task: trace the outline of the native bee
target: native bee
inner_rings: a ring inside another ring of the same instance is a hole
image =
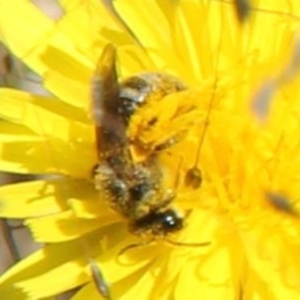
[[[187,88],[180,80],[170,75],[163,73],[150,72],[131,77],[119,82],[116,67],[116,51],[113,45],[107,44],[104,48],[97,67],[92,90],[92,115],[95,125],[96,149],[99,161],[93,170],[93,179],[96,189],[104,195],[111,207],[128,221],[129,231],[137,235],[150,236],[152,241],[157,238],[165,238],[168,234],[180,231],[184,227],[185,217],[172,206],[175,195],[173,188],[164,188],[162,184],[164,174],[163,173],[158,160],[159,152],[178,142],[175,136],[150,150],[142,161],[134,161],[130,148],[135,141],[128,136],[127,130],[132,116],[139,109],[150,101],[159,100],[170,94],[183,91]],[[104,279],[100,269],[95,264],[90,264],[91,272],[99,292],[106,299],[111,299],[109,288]],[[187,175],[186,182],[198,185],[200,171],[194,166]],[[166,239],[171,245],[204,246],[210,244],[206,242],[187,244]],[[130,248],[147,244],[147,242],[130,245],[121,250],[120,255]]]
[[[126,132],[133,113],[147,102],[152,97],[161,97],[184,90],[185,86],[173,76],[161,73],[147,73],[131,77],[119,83],[116,68],[116,51],[112,45],[108,44],[104,49],[99,61],[94,83],[92,100],[93,116],[96,126],[96,144],[99,162],[94,169],[94,180],[96,189],[103,193],[113,209],[122,215],[128,221],[130,231],[135,234],[149,234],[153,237],[163,237],[170,233],[182,230],[184,223],[184,219],[171,205],[175,196],[172,189],[162,189],[161,182],[163,175],[157,160],[157,152],[155,151],[146,156],[142,162],[135,162],[130,151],[131,141]]]

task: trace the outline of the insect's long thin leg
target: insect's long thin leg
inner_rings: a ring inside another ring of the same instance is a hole
[[[204,120],[202,132],[201,133],[199,142],[197,147],[196,154],[194,162],[194,164],[187,172],[185,177],[185,181],[186,185],[190,186],[195,189],[199,187],[201,187],[200,186],[202,182],[202,176],[200,168],[198,166],[200,160],[200,156],[202,148],[208,127],[212,109],[215,98],[215,93],[217,88],[218,82],[218,69],[219,55],[221,47],[221,39],[220,39],[218,44],[218,48],[216,58],[215,76],[213,77],[215,78],[213,83],[211,95],[208,103],[206,116]]]

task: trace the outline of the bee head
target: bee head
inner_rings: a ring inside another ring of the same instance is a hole
[[[143,234],[148,233],[154,236],[164,237],[170,233],[176,232],[181,230],[184,225],[184,221],[183,217],[178,214],[174,209],[168,209],[163,211],[154,211],[142,217],[131,222],[130,227],[133,233],[138,234]]]

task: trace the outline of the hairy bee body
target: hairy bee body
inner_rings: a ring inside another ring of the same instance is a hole
[[[96,188],[105,196],[112,208],[128,220],[130,231],[136,234],[149,234],[155,237],[159,236],[163,237],[169,233],[180,230],[183,226],[183,219],[171,206],[174,196],[174,190],[162,187],[163,173],[158,162],[158,152],[153,152],[146,156],[144,160],[138,162],[134,161],[130,149],[131,143],[127,135],[127,129],[131,117],[137,110],[150,101],[162,99],[166,95],[184,90],[184,85],[173,76],[161,73],[146,73],[129,78],[119,83],[115,66],[115,49],[109,44],[105,49],[100,60],[99,71],[94,87],[94,116],[97,125],[96,129],[97,147],[99,162],[94,170],[94,180]]]

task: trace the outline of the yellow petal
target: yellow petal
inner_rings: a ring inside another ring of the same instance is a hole
[[[0,116],[4,119],[12,121],[27,127],[37,134],[44,135],[49,135],[62,140],[67,141],[70,139],[69,134],[73,131],[80,131],[80,126],[86,126],[85,130],[88,130],[91,124],[87,116],[83,112],[54,99],[38,96],[25,92],[2,88],[0,93],[1,101],[1,111]],[[79,127],[73,129],[71,125]]]
[[[29,219],[26,220],[25,225],[28,226],[32,233],[35,241],[42,243],[48,243],[65,242],[74,239],[108,225],[116,223],[117,220],[108,212],[106,216],[104,215],[97,219],[89,220],[82,220],[75,217],[72,211],[67,211],[59,214],[57,213],[52,216]]]
[[[8,143],[20,141],[33,142],[41,141],[42,139],[41,137],[37,135],[31,130],[23,126],[22,125],[9,123],[3,120],[0,120],[0,138],[1,142],[5,143],[8,142]]]
[[[5,1],[0,1],[0,38],[17,57],[24,60],[32,66],[35,71],[42,75],[47,68],[40,58],[40,54],[44,51],[49,36],[55,27],[55,23],[42,14],[34,5],[25,0],[13,0],[8,3]],[[26,42],[24,42],[24,37],[26,37]]]
[[[182,64],[180,60],[172,48],[172,42],[170,39],[172,29],[166,18],[162,13],[158,5],[155,1],[148,1],[136,1],[129,3],[126,1],[115,1],[114,5],[117,9],[119,13],[133,32],[142,43],[151,59],[155,62],[156,67],[162,70],[166,71],[167,66],[172,70],[179,68]],[[176,65],[178,68],[171,68]],[[150,10],[152,14],[148,14]],[[155,18],[151,17],[155,14]],[[163,53],[159,51],[163,49]],[[159,24],[159,27],[156,25]]]
[[[1,277],[0,284],[0,291],[1,295],[9,295],[10,299],[40,299],[40,295],[48,296],[53,295],[54,291],[58,293],[64,290],[69,286],[77,286],[82,284],[88,280],[89,276],[84,269],[87,261],[83,255],[84,253],[81,243],[76,242],[72,244],[60,244],[55,247],[51,246],[47,246],[28,257],[12,267],[5,275]],[[62,276],[65,276],[65,280],[62,280]],[[51,284],[55,281],[55,285]],[[20,298],[20,294],[24,296]]]
[[[7,185],[0,187],[0,216],[3,216],[13,218],[21,218],[41,216],[62,211],[66,205],[65,200],[59,197],[54,197],[55,193],[63,184],[56,183],[52,184],[50,182],[40,181],[36,181],[32,182],[29,182]]]
[[[18,140],[14,141],[1,144],[2,162],[3,170],[22,173],[26,171],[30,173],[58,173],[71,174],[75,177],[82,176],[89,178],[93,167],[96,163],[96,152],[93,145],[95,137],[93,128],[83,113],[73,108],[52,100],[47,100],[41,97],[31,95],[24,92],[19,92],[7,89],[1,89],[1,111],[2,117],[24,125],[41,138],[36,141],[26,141]]]
[[[0,187],[0,215],[12,218],[31,218],[41,216],[48,216],[52,214],[59,213],[67,209],[71,209],[68,203],[71,199],[79,199],[83,202],[92,199],[97,203],[97,193],[92,189],[91,184],[80,180],[73,180],[66,178],[49,179],[46,181],[42,180],[6,185]]]
[[[71,261],[60,264],[58,267],[54,268],[49,271],[37,276],[35,276],[30,279],[24,280],[19,282],[15,284],[16,288],[21,290],[25,295],[31,299],[39,299],[59,294],[64,291],[70,289],[75,288],[83,284],[87,281],[88,277],[83,271],[83,266],[87,262],[83,259],[78,259]]]

